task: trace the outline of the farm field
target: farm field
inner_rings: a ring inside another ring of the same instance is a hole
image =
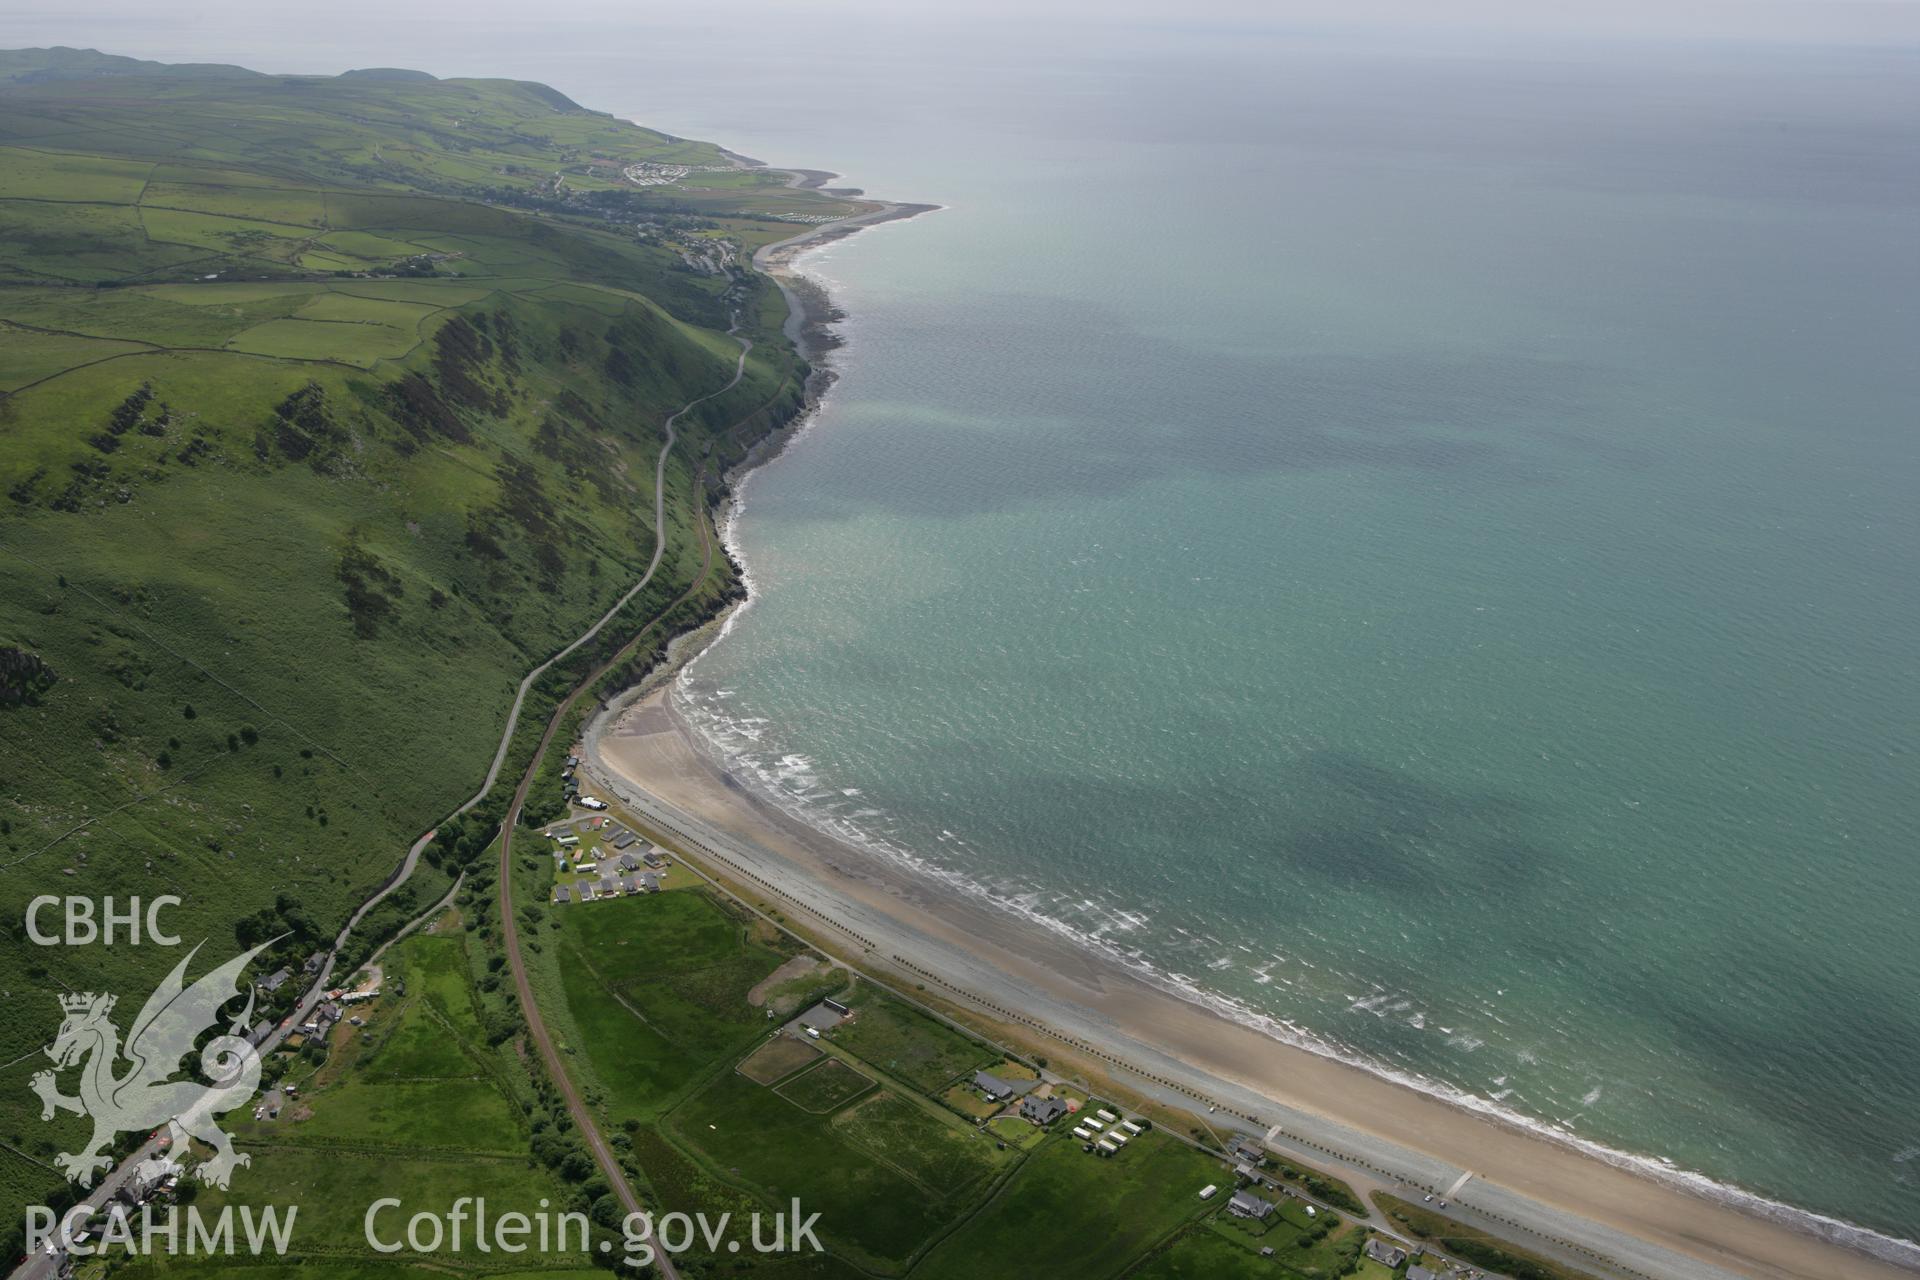
[[[721,163],[720,152],[582,109],[544,85],[393,76],[275,77],[215,66],[183,70],[76,51],[0,54],[0,574],[1,861],[13,868],[0,908],[17,916],[36,887],[66,873],[91,897],[179,894],[181,932],[225,955],[241,938],[285,937],[261,964],[298,967],[399,864],[405,848],[480,785],[520,675],[599,617],[665,543],[660,575],[609,630],[605,643],[692,584],[712,477],[801,404],[803,367],[779,330],[785,307],[769,282],[745,270],[695,271],[675,248],[682,227],[639,191],[605,206],[544,208],[534,175],[658,159]],[[485,1073],[415,1026],[380,1069],[391,1092],[336,1099],[341,1125],[315,1115],[315,1142],[355,1129],[430,1146],[433,1110],[398,1104],[411,1083]],[[0,1102],[20,1149],[0,1157],[0,1217],[60,1193],[45,1162],[83,1137],[68,1115],[44,1126],[24,1084]],[[479,825],[454,831],[351,942],[354,961],[475,866],[486,844]],[[57,1026],[59,985],[11,947],[0,968],[19,1010],[0,1031],[0,1060],[24,1064]],[[136,994],[165,973],[158,951],[73,956],[62,983]],[[730,972],[674,978],[659,1010],[677,1036],[711,1031],[731,1050],[736,1019],[708,1019],[700,983],[732,983]],[[740,383],[683,416],[667,473],[666,523],[656,530],[649,490],[668,413],[727,384],[742,349],[729,327],[754,343]],[[444,1114],[502,1150],[528,1147],[471,1083],[446,1083]],[[694,602],[703,609],[731,589],[722,561]],[[278,1017],[293,986],[259,1011]]]
[[[996,1193],[990,1203],[943,1240],[913,1272],[917,1280],[973,1280],[980,1257],[1020,1258],[1030,1274],[1060,1277],[1110,1277],[1209,1207],[1196,1197],[1202,1186],[1222,1180],[1220,1163],[1155,1132],[1130,1142],[1118,1158],[1102,1159],[1083,1153],[1075,1142],[1055,1140],[1042,1145]]]
[[[858,1016],[835,1031],[836,1041],[851,1052],[925,1092],[936,1092],[952,1081],[999,1060],[1000,1054],[941,1024],[931,1022],[924,1015],[869,987],[851,1001]]]

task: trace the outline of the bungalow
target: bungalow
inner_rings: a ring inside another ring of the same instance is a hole
[[[1235,1157],[1257,1169],[1267,1162],[1268,1156],[1264,1146],[1256,1139],[1246,1135],[1235,1135],[1230,1144],[1229,1150]]]
[[[1408,1259],[1407,1250],[1396,1245],[1392,1245],[1376,1236],[1369,1238],[1364,1249],[1366,1256],[1390,1269],[1396,1269]]]
[[[636,896],[643,892],[637,876],[633,874],[626,874],[619,877],[620,886],[626,896]]]
[[[642,856],[643,862],[650,868],[658,869],[667,865],[667,860],[658,849],[649,848]]]
[[[315,1020],[322,1030],[340,1021],[342,1014],[340,1006],[331,1001],[324,1001],[315,1012]]]
[[[643,872],[637,877],[644,892],[658,892],[661,888],[661,881],[659,875],[653,872]]]
[[[598,885],[598,897],[611,897],[618,896],[620,886],[618,882],[610,872],[602,876]]]
[[[634,844],[637,838],[632,832],[620,827],[612,838],[611,843],[615,849],[623,850]]]
[[[1034,1125],[1043,1126],[1051,1123],[1068,1113],[1065,1101],[1055,1097],[1039,1098],[1029,1096],[1022,1101],[1020,1107],[1020,1115]]]
[[[1410,1267],[1405,1274],[1405,1280],[1440,1280],[1439,1274],[1421,1265],[1415,1265]]]
[[[569,890],[565,885],[556,886],[554,900],[556,904],[568,904],[571,900],[571,896]]]
[[[257,1047],[262,1044],[271,1036],[273,1029],[272,1021],[263,1019],[255,1024],[248,1037],[251,1043]]]
[[[632,853],[620,853],[616,864],[622,872],[630,872],[637,871],[641,865],[638,860]]]
[[[318,951],[309,956],[303,963],[303,974],[310,975],[319,972],[324,965],[326,958],[326,952]]]
[[[581,902],[587,902],[593,900],[594,894],[594,888],[591,882],[583,879],[576,883],[576,894]]]
[[[1248,1219],[1263,1220],[1275,1210],[1275,1204],[1244,1190],[1236,1190],[1230,1198],[1228,1204],[1228,1211],[1235,1216]]]
[[[267,978],[258,984],[260,990],[264,993],[270,994],[277,991],[281,987],[292,977],[291,969],[283,968],[276,971]]]

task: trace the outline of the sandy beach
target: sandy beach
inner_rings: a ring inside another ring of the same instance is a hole
[[[1911,1276],[1915,1271],[1659,1181],[1336,1060],[1283,1043],[1149,984],[1115,961],[911,870],[890,865],[803,825],[756,797],[708,758],[704,744],[673,707],[670,684],[597,721],[588,735],[589,769],[644,823],[675,837],[725,877],[755,883],[777,907],[782,902],[850,957],[979,1011],[986,1023],[1017,1024],[1031,1041],[1086,1045],[1119,1079],[1144,1093],[1205,1110],[1182,1095],[1195,1092],[1223,1110],[1211,1120],[1248,1130],[1273,1128],[1272,1141],[1366,1187],[1446,1191],[1466,1172],[1474,1175],[1453,1199],[1465,1216],[1526,1245],[1600,1272],[1594,1254],[1620,1264],[1605,1271],[1679,1280],[1722,1280],[1730,1276],[1801,1280]]]
[[[1109,956],[912,868],[844,843],[782,812],[728,773],[673,704],[674,682],[657,674],[589,723],[585,765],[607,796],[714,874],[790,917],[842,957],[966,1011],[980,1026],[1028,1044],[1064,1069],[1076,1062],[1149,1099],[1202,1116],[1215,1131],[1263,1132],[1272,1147],[1347,1179],[1358,1190],[1451,1196],[1453,1216],[1593,1274],[1668,1280],[1883,1280],[1920,1275],[1920,1249],[1751,1197],[1738,1205],[1719,1189],[1595,1154],[1243,1025],[1156,984]],[[788,332],[815,365],[813,403],[831,386],[832,300],[792,267],[797,255],[869,226],[939,207],[867,200],[861,213],[759,249],[753,262],[779,284],[791,304]],[[721,630],[712,623],[679,648],[682,662]],[[818,185],[837,175],[787,169],[797,184]],[[785,431],[748,466],[778,453]]]

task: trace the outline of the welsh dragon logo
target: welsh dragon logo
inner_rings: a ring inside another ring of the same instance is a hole
[[[150,996],[129,1029],[124,1046],[110,1017],[117,999],[112,994],[78,993],[60,997],[64,1021],[46,1052],[56,1069],[37,1072],[29,1082],[43,1102],[42,1121],[52,1120],[59,1109],[93,1119],[92,1140],[78,1153],[56,1155],[54,1164],[81,1188],[90,1186],[97,1172],[113,1163],[104,1152],[118,1133],[168,1126],[175,1151],[184,1150],[189,1135],[214,1148],[215,1156],[199,1165],[198,1177],[215,1187],[227,1188],[233,1169],[250,1163],[214,1119],[244,1104],[257,1090],[261,1069],[259,1054],[244,1034],[255,1003],[249,990],[247,1005],[227,1033],[211,1038],[200,1051],[200,1069],[210,1083],[173,1079],[203,1033],[217,1024],[220,1008],[239,996],[238,975],[271,941],[244,953],[187,986],[183,974],[199,948],[195,947]],[[55,1072],[81,1065],[77,1098],[61,1095]]]

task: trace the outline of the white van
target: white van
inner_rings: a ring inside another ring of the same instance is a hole
[[[582,795],[578,799],[578,803],[582,806],[592,810],[604,810],[608,808],[607,803],[593,796]]]

